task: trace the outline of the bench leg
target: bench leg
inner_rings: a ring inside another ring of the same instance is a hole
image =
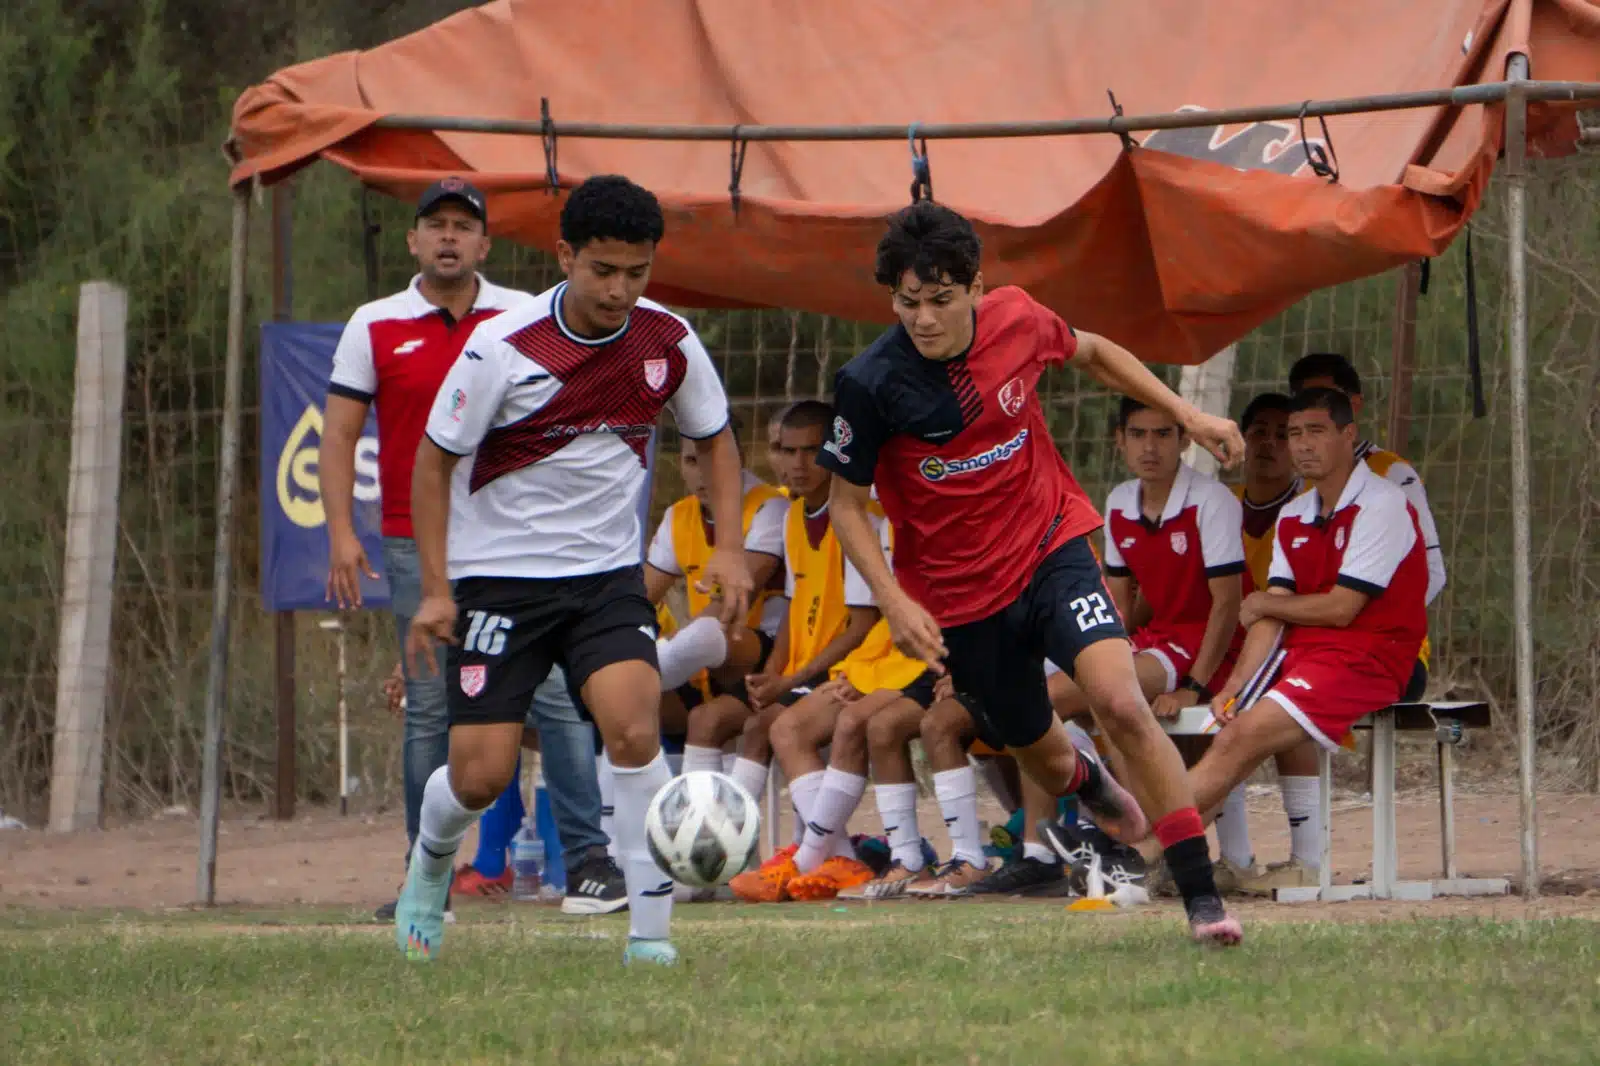
[[[1454,881],[1458,876],[1455,849],[1455,836],[1453,812],[1453,748],[1450,744],[1437,743],[1440,807],[1442,859],[1444,878]]]
[[[1393,899],[1397,878],[1395,768],[1396,754],[1394,713],[1390,710],[1383,710],[1372,715],[1373,792],[1373,855],[1372,872],[1373,898]]]
[[[1318,815],[1320,826],[1319,897],[1326,900],[1332,884],[1332,786],[1332,758],[1328,750],[1318,745],[1319,789],[1319,806]]]

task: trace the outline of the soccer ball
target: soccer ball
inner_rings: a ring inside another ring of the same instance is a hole
[[[660,870],[675,881],[696,888],[708,888],[727,883],[753,860],[757,849],[760,818],[758,804],[746,789],[725,774],[708,771],[693,771],[674,778],[655,795],[647,812],[646,829],[649,852]]]

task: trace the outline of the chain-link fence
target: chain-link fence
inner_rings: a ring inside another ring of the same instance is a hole
[[[109,707],[106,714],[105,811],[113,818],[192,801],[197,794],[209,620],[225,310],[225,248],[152,242],[126,255],[105,274],[132,287]],[[1513,686],[1510,605],[1509,416],[1506,399],[1504,228],[1496,192],[1473,225],[1487,418],[1471,417],[1463,243],[1430,265],[1428,290],[1418,303],[1408,437],[1386,442],[1398,280],[1392,274],[1317,293],[1239,342],[1232,411],[1260,390],[1284,390],[1288,365],[1306,350],[1341,350],[1352,357],[1367,383],[1363,430],[1412,460],[1423,475],[1442,536],[1451,581],[1433,611],[1434,692],[1488,697],[1507,723]],[[1535,639],[1538,723],[1546,787],[1595,786],[1600,753],[1595,694],[1600,683],[1600,470],[1600,236],[1600,173],[1583,159],[1537,170],[1530,197]],[[11,602],[0,624],[0,808],[40,821],[48,792],[71,400],[72,331],[58,307],[53,329],[27,335],[28,361],[15,334],[0,365],[0,451],[10,467],[0,505],[0,582]],[[878,327],[774,310],[692,313],[742,419],[748,462],[766,474],[765,423],[789,399],[827,395],[833,371],[876,334]],[[225,801],[259,803],[272,789],[275,745],[273,627],[258,598],[258,455],[253,357],[247,383],[231,678],[226,707]],[[299,320],[338,321],[367,297],[358,193],[345,175],[321,167],[296,179],[292,313]],[[380,684],[395,662],[396,639],[388,616],[357,612],[347,620],[352,767],[359,804],[399,797],[399,726],[383,712]],[[302,614],[296,628],[299,795],[312,803],[337,794],[335,637]],[[1047,377],[1043,395],[1057,442],[1097,501],[1124,475],[1110,445],[1111,399],[1069,367]],[[377,199],[380,292],[394,291],[408,280],[405,206]],[[557,276],[548,258],[505,244],[494,249],[489,273],[502,284],[538,291]],[[264,202],[253,214],[250,318],[269,317],[268,221]],[[671,427],[663,435],[653,518],[679,493]],[[58,293],[30,291],[33,300],[74,300],[73,287],[57,276]]]

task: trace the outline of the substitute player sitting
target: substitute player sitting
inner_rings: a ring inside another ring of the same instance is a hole
[[[668,507],[651,542],[644,571],[647,593],[652,603],[660,605],[676,581],[685,580],[690,620],[658,645],[663,691],[663,724],[676,722],[679,731],[687,734],[683,754],[683,771],[722,770],[722,748],[737,736],[745,716],[701,712],[706,697],[691,680],[703,670],[710,672],[705,682],[712,696],[730,694],[744,701],[744,677],[757,669],[769,656],[787,606],[782,598],[783,536],[789,501],[747,469],[743,471],[742,545],[757,593],[744,620],[724,630],[711,589],[702,591],[699,580],[715,545],[716,530],[709,509],[709,494],[700,457],[701,443],[685,437],[681,443],[680,467],[688,494]]]
[[[1190,775],[1198,803],[1205,809],[1218,803],[1268,757],[1310,739],[1333,751],[1357,720],[1398,700],[1411,675],[1426,629],[1427,547],[1415,512],[1402,492],[1354,457],[1355,429],[1350,400],[1338,390],[1313,388],[1293,397],[1288,432],[1296,469],[1312,489],[1282,507],[1276,528],[1268,589],[1253,592],[1241,606],[1241,620],[1249,629],[1238,663],[1213,700],[1213,712],[1226,725]],[[1271,689],[1242,713],[1235,699],[1280,644],[1285,654]]]
[[[1209,851],[1179,753],[1148,710],[1125,635],[1087,538],[1102,522],[1054,446],[1035,390],[1045,369],[1071,361],[1102,383],[1171,415],[1196,440],[1230,466],[1242,459],[1243,445],[1233,422],[1204,414],[1171,391],[1129,352],[1104,338],[1077,332],[1018,288],[983,291],[978,237],[967,219],[940,205],[922,201],[894,215],[878,248],[875,278],[887,288],[899,323],[839,371],[834,384],[839,415],[823,461],[836,473],[834,515],[842,544],[872,587],[900,647],[938,669],[945,668],[1028,774],[1053,795],[1075,794],[1104,830],[1124,841],[1143,837],[1148,822],[1138,803],[1072,743],[1050,704],[1042,664],[1048,654],[1087,692],[1098,724],[1125,758],[1172,866],[1196,940],[1231,945],[1243,936],[1216,893]],[[866,513],[872,484],[898,533],[895,570],[885,562]]]

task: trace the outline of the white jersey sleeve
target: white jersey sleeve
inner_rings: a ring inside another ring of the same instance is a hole
[[[1274,530],[1271,561],[1269,565],[1268,578],[1268,587],[1281,587],[1294,592],[1297,586],[1294,573],[1283,548],[1283,527],[1285,515],[1281,511]]]
[[[1364,492],[1362,504],[1351,526],[1349,543],[1344,550],[1337,583],[1368,595],[1377,595],[1387,588],[1397,568],[1416,543],[1417,534],[1405,496],[1398,492],[1373,493],[1369,500]]]
[[[875,607],[876,603],[870,586],[846,555],[844,563],[845,604],[850,607]],[[892,548],[892,527],[888,519],[872,516],[872,521],[879,535],[880,543],[886,561],[892,570],[893,565]]]
[[[369,402],[375,397],[378,384],[370,332],[371,318],[365,307],[357,310],[345,326],[335,350],[329,390],[355,399],[364,398]]]
[[[762,504],[752,519],[750,528],[744,539],[745,551],[772,555],[783,561],[785,556],[784,533],[789,502],[785,497],[775,496]]]
[[[670,507],[661,520],[649,545],[646,560],[648,565],[664,573],[675,576],[682,576],[683,572],[677,557],[672,530],[673,522],[673,511]]]
[[[435,398],[426,426],[426,434],[439,448],[463,457],[474,452],[494,423],[507,392],[510,380],[504,341],[483,338],[485,327],[495,324],[492,319],[476,328],[447,374]]]
[[[686,359],[686,372],[682,382],[667,404],[681,435],[697,440],[704,440],[716,436],[729,423],[729,408],[725,391],[708,354],[692,327],[678,345]]]
[[[1108,576],[1121,577],[1131,576],[1131,572],[1127,565],[1113,534],[1110,516],[1114,513],[1128,508],[1130,494],[1137,500],[1137,482],[1123,482],[1114,487],[1108,495],[1105,508],[1106,520],[1102,526],[1103,548],[1102,566]]]
[[[1416,511],[1426,553],[1428,576],[1426,601],[1430,605],[1446,584],[1447,576],[1440,538],[1422,480],[1414,468],[1404,461],[1396,461],[1385,471],[1385,478],[1400,488],[1406,499]]]
[[[1207,481],[1197,507],[1197,517],[1205,574],[1208,579],[1244,573],[1245,561],[1242,535],[1243,517],[1242,503],[1227,487],[1216,481]]]

